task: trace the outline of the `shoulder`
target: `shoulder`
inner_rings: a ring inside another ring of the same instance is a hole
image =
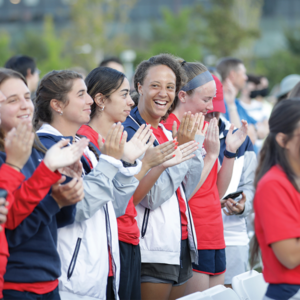
[[[38,136],[42,144],[48,149],[62,139],[61,138],[61,137],[46,133],[37,133]]]

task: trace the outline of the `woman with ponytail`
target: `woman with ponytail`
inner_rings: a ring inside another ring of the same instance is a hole
[[[119,299],[118,293],[120,277],[120,264],[117,223],[116,217],[120,217],[124,214],[129,201],[139,182],[134,176],[141,168],[141,163],[137,158],[143,154],[152,143],[147,143],[152,133],[146,127],[146,131],[140,130],[132,142],[126,143],[127,133],[123,131],[121,123],[109,125],[104,144],[101,136],[96,136],[85,150],[81,160],[84,169],[79,168],[74,176],[83,178],[85,196],[82,202],[78,204],[75,219],[75,223],[58,231],[58,248],[62,265],[62,274],[59,287],[62,299]],[[62,71],[53,71],[44,76],[40,83],[36,95],[36,120],[44,123],[37,132],[41,141],[47,148],[57,141],[68,138],[75,143],[80,140],[80,136],[76,134],[80,127],[90,121],[91,107],[94,101],[87,92],[87,88],[80,74],[67,70]]]
[[[274,108],[269,120],[269,124],[270,132],[264,143],[261,153],[255,180],[256,192],[254,200],[256,244],[252,253],[252,261],[254,261],[254,256],[258,254],[257,240],[261,250],[263,265],[263,274],[266,281],[269,285],[264,300],[277,299],[285,300],[300,299],[300,192],[300,101],[290,99],[279,103]]]

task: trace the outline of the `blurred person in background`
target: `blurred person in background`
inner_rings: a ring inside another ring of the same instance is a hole
[[[12,56],[5,64],[4,67],[10,69],[14,70],[22,74],[26,80],[31,94],[35,93],[36,90],[38,85],[40,71],[38,70],[34,59],[28,56],[22,55]]]
[[[289,98],[300,98],[300,81],[293,89],[290,93],[289,96]]]
[[[246,217],[253,211],[252,202],[254,195],[254,189],[253,184],[256,165],[256,158],[250,138],[247,136],[244,142],[239,148],[237,152],[237,156],[234,162],[232,177],[225,195],[242,189],[244,196],[236,205],[234,199],[229,199],[224,203],[227,210],[223,210],[223,216],[224,236],[226,247],[225,249],[226,259],[225,286],[231,287],[233,277],[247,271],[248,263],[249,241],[247,233],[247,226]],[[215,117],[218,121],[220,145],[219,160],[221,166],[224,160],[224,149],[227,147],[225,142],[231,123],[220,115],[225,112],[225,106],[221,82],[214,76],[217,86],[217,92],[216,96],[213,100],[213,110],[206,114],[205,119],[208,123]]]
[[[271,104],[264,100],[268,93],[268,81],[266,77],[252,75],[248,75],[248,79],[244,87],[241,92],[240,101],[241,106],[246,110],[247,114],[260,124],[261,122],[262,126],[261,130],[265,130],[265,137],[268,133],[268,121],[272,108]],[[255,143],[256,149],[258,152],[261,147],[264,139],[260,139],[258,138]]]
[[[216,67],[218,72],[221,76],[223,85],[226,110],[225,118],[239,128],[241,125],[241,118],[247,121],[249,125],[248,128],[248,134],[253,144],[255,144],[257,138],[261,139],[265,138],[267,133],[265,124],[257,121],[250,116],[247,112],[242,106],[237,96],[238,94],[244,87],[248,78],[246,74],[246,69],[243,63],[240,59],[229,57],[225,57],[218,62]]]
[[[121,61],[118,57],[109,57],[105,59],[99,64],[99,67],[108,67],[116,70],[122,73],[126,73],[125,72],[123,65]]]
[[[300,81],[300,75],[296,74],[292,74],[283,78],[281,82],[280,83],[280,87],[279,92],[276,96],[277,98],[277,102],[281,102],[280,101],[291,97],[289,94],[293,89]]]

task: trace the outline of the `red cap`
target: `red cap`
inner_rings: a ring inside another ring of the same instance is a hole
[[[213,112],[217,112],[226,113],[225,103],[224,102],[223,87],[221,82],[216,76],[212,74],[216,84],[216,95],[213,99],[213,110],[207,112],[209,113]]]

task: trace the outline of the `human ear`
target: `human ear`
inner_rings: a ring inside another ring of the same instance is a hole
[[[187,99],[187,93],[184,91],[180,90],[178,94],[178,96],[179,100],[183,103],[186,103]]]
[[[138,91],[139,95],[143,95],[142,86],[138,81]]]
[[[281,148],[286,148],[286,135],[283,133],[277,133],[275,138],[277,142]]]
[[[99,107],[103,107],[105,104],[106,98],[103,94],[99,93],[97,93],[94,98],[94,100],[97,106]]]
[[[33,73],[32,73],[30,68],[28,68],[26,72],[26,78],[28,78],[32,77]]]
[[[55,99],[52,99],[50,102],[50,107],[56,112],[60,114],[64,113],[63,112],[63,106],[62,102]]]

